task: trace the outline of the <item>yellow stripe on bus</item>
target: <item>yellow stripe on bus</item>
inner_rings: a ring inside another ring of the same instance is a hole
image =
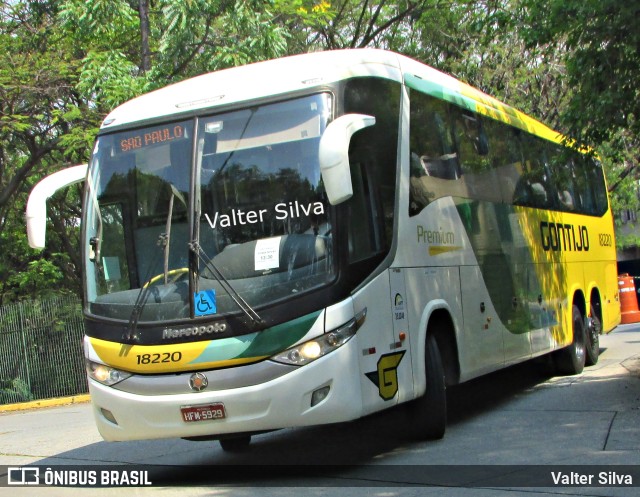
[[[235,358],[219,360],[194,362],[212,342],[204,341],[162,345],[127,345],[94,338],[90,338],[90,342],[95,352],[104,363],[115,368],[130,372],[146,374],[180,372],[196,370],[213,369],[235,366],[257,362],[266,358],[267,356]]]

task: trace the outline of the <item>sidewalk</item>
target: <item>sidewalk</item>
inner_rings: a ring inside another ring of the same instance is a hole
[[[61,406],[65,405],[85,403],[90,402],[90,394],[82,394],[80,395],[48,399],[44,399],[27,402],[10,404],[0,405],[0,413],[7,412],[21,411],[40,408]]]

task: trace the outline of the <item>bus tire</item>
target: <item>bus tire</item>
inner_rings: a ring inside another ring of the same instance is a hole
[[[590,366],[594,365],[598,362],[600,349],[599,342],[599,337],[602,327],[600,318],[594,306],[591,306],[591,316],[587,321],[585,346],[586,350],[586,356],[585,365]]]
[[[251,440],[251,435],[243,435],[226,438],[222,438],[218,440],[224,452],[241,452],[245,450],[249,447]]]
[[[423,440],[437,440],[443,438],[446,428],[447,408],[445,375],[440,352],[434,336],[429,334],[426,341],[425,363],[426,390],[422,397],[413,401],[409,406],[410,418],[410,426],[412,434],[415,438]]]
[[[573,339],[571,344],[555,353],[555,360],[557,372],[563,375],[573,375],[581,373],[584,369],[586,358],[586,340],[585,325],[583,317],[578,307],[574,305],[572,309],[572,325]]]

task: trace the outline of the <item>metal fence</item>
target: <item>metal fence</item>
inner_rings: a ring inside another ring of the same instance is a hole
[[[27,301],[0,307],[0,404],[5,404],[87,393],[88,389],[82,347],[84,330],[81,303],[76,297],[58,297],[44,301]]]

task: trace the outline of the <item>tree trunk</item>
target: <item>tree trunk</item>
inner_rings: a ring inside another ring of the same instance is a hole
[[[140,31],[141,29],[141,63],[140,68],[142,73],[145,73],[151,69],[151,57],[149,45],[149,35],[150,31],[149,22],[149,0],[140,0],[139,3]]]

